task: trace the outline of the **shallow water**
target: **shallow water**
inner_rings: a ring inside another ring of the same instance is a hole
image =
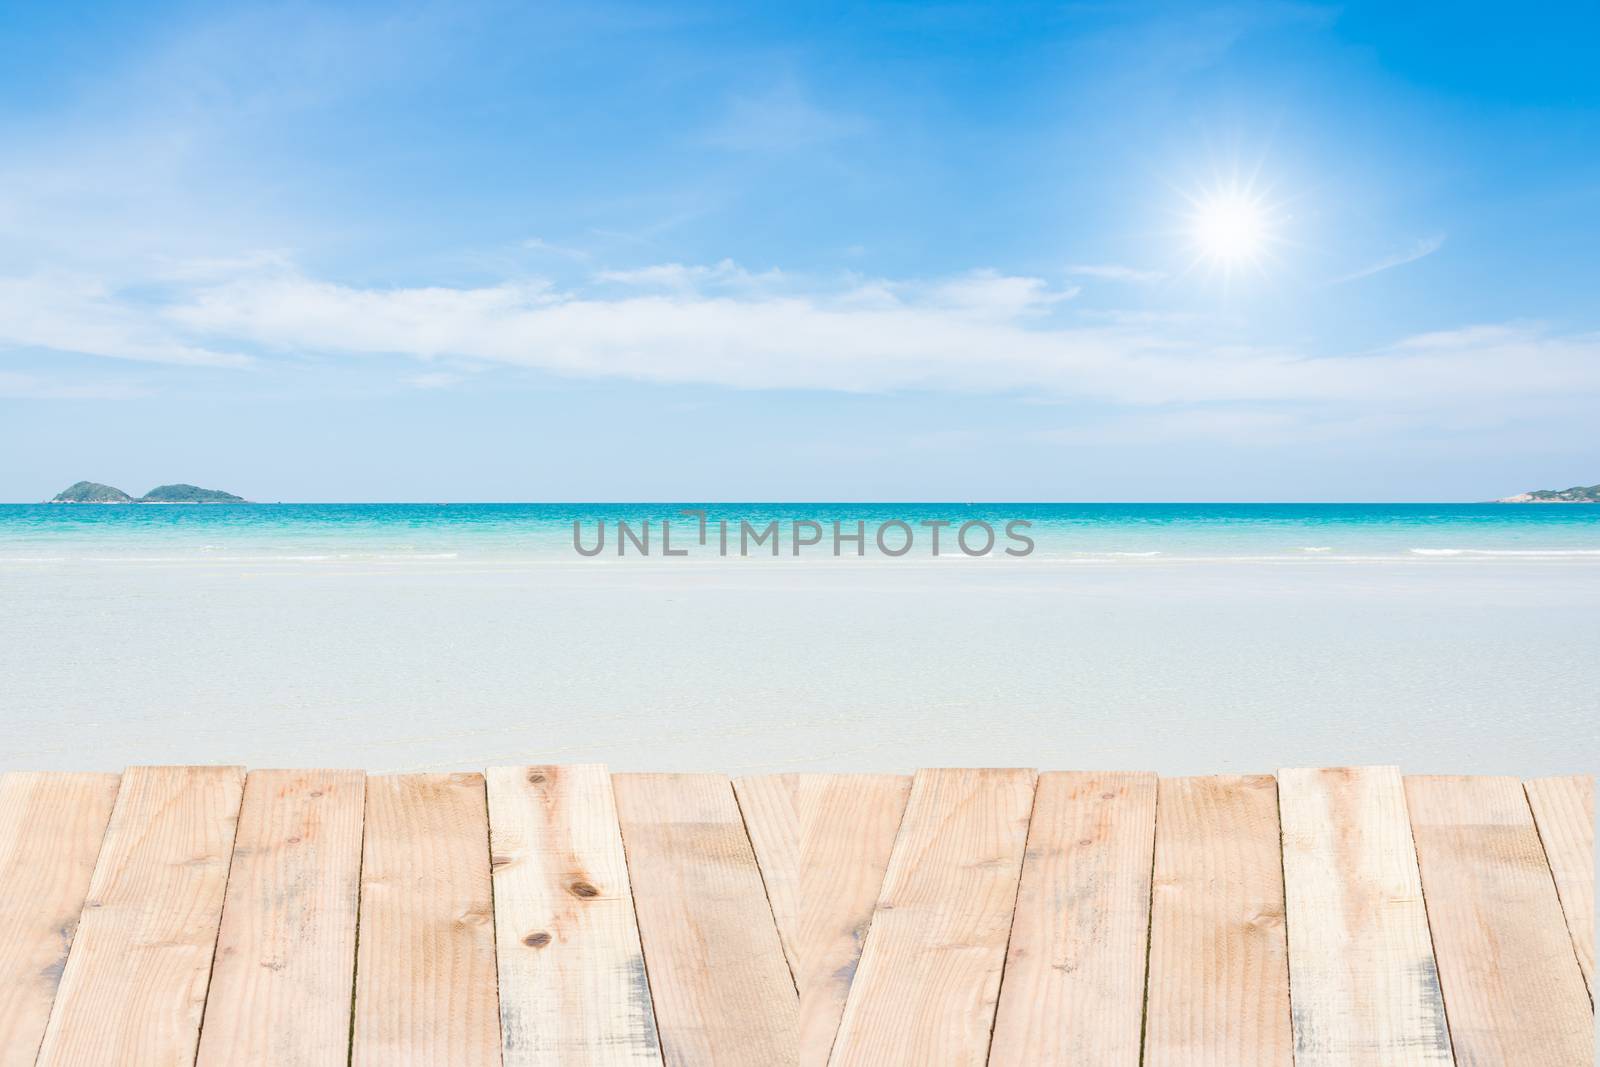
[[[1305,763],[1398,762],[1411,771],[1537,774],[1595,771],[1600,697],[1594,678],[1600,608],[1600,508],[1504,508],[1554,517],[1509,520],[1432,506],[1357,522],[1292,511],[1258,519],[1245,533],[1216,516],[1103,525],[1075,516],[1043,535],[1030,558],[579,558],[552,533],[522,543],[506,515],[438,523],[369,520],[358,536],[346,508],[325,525],[289,523],[257,509],[52,508],[75,515],[0,519],[0,710],[6,721],[0,767],[95,768],[161,760],[436,770],[514,762],[601,760],[621,769],[862,770],[959,763],[1154,769],[1167,774],[1266,770]],[[1419,555],[1412,548],[1557,555]],[[1296,551],[1312,525],[1331,552]],[[1000,519],[1028,510],[992,508]]]
[[[985,524],[996,533],[995,553],[1021,545],[1005,536],[1007,522],[1024,522],[1036,557],[1088,562],[1124,559],[1348,559],[1475,556],[1600,557],[1600,506],[1461,504],[662,504],[285,504],[180,506],[0,505],[0,562],[77,559],[348,561],[509,560],[575,563],[574,522],[583,545],[592,548],[602,525],[609,537],[597,562],[617,558],[619,521],[636,534],[652,529],[651,556],[661,557],[661,523],[671,522],[675,548],[688,548],[692,559],[718,556],[718,522],[728,522],[735,557],[743,522],[757,531],[776,521],[781,558],[794,558],[795,522],[816,521],[818,544],[800,549],[801,559],[831,558],[834,533],[864,532],[864,554],[883,557],[875,535],[885,523],[902,522],[906,528],[887,531],[883,545],[893,552],[912,540],[903,560],[932,559],[933,522],[943,522],[941,556],[959,556],[956,538],[963,524]],[[708,542],[699,544],[700,522],[681,513],[689,507],[708,514]],[[976,528],[967,542],[974,550],[984,543]],[[756,557],[771,551],[769,541],[750,550]],[[854,542],[840,542],[842,556],[857,551]]]

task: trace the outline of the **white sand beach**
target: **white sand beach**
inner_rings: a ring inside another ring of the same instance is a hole
[[[234,762],[256,766],[348,765],[378,770],[468,768],[503,762],[604,761],[620,769],[901,770],[940,763],[1149,768],[1165,774],[1269,770],[1284,765],[1401,762],[1408,770],[1539,775],[1592,769],[1600,752],[1600,694],[1592,671],[1600,637],[1600,567],[1588,560],[1493,560],[1463,562],[1104,564],[923,562],[595,564],[504,562],[10,562],[0,565],[0,711],[6,723],[0,768],[113,768],[137,762]]]

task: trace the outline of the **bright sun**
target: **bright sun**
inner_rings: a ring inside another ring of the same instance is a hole
[[[1256,259],[1261,252],[1266,234],[1266,222],[1261,206],[1246,196],[1235,194],[1225,194],[1202,201],[1193,221],[1193,236],[1201,251],[1210,258],[1227,264]]]
[[[1262,201],[1246,193],[1231,191],[1211,194],[1196,203],[1191,222],[1191,236],[1201,256],[1226,269],[1257,263],[1262,257],[1270,239],[1268,212]]]

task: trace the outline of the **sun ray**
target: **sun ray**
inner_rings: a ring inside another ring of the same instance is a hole
[[[1205,188],[1182,195],[1188,206],[1182,222],[1182,235],[1191,256],[1184,275],[1199,269],[1220,277],[1226,283],[1242,273],[1265,274],[1278,248],[1286,243],[1284,234],[1285,210],[1260,183],[1258,174],[1246,179],[1217,176]]]

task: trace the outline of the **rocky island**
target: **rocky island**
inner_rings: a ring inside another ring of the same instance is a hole
[[[69,487],[51,499],[51,503],[131,503],[135,500],[122,490],[107,485],[85,481],[81,481]]]
[[[193,503],[248,503],[242,497],[229,493],[180,483],[158,486],[139,498],[135,498],[116,487],[81,480],[55,496],[49,503],[66,504],[92,503],[99,504],[123,504],[146,503],[152,504]]]
[[[1499,503],[1600,503],[1600,484],[1586,487],[1578,486],[1562,490],[1536,490],[1501,499]]]
[[[219,490],[206,489],[182,483],[157,486],[139,499],[138,503],[242,503],[246,502],[242,497]]]

